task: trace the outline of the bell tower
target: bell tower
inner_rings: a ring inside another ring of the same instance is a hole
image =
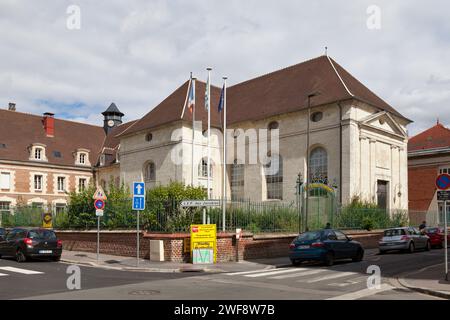
[[[106,134],[107,134],[115,127],[121,124],[122,124],[122,118],[124,115],[113,102],[110,105],[102,114],[104,117],[104,124],[103,126]]]

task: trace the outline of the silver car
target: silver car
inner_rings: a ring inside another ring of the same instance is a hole
[[[394,228],[385,230],[383,237],[379,242],[379,249],[380,255],[390,250],[403,250],[412,253],[417,249],[421,249],[430,250],[431,244],[428,236],[422,233],[417,229],[413,227],[402,227],[398,228]]]

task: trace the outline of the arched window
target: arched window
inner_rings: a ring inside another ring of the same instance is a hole
[[[321,147],[317,147],[311,151],[310,155],[309,166],[309,178],[311,183],[319,182],[321,183],[328,184],[328,160],[327,153],[325,149]]]
[[[207,167],[208,162],[207,158],[203,158],[199,164],[198,171],[198,173],[199,177],[206,178],[208,177],[208,171]],[[212,179],[213,173],[213,163],[210,159],[210,176]]]
[[[275,154],[271,156],[271,160],[265,167],[265,171],[267,191],[267,199],[269,200],[274,199],[283,200],[283,165],[282,156]]]
[[[231,196],[231,200],[233,201],[242,200],[244,197],[244,164],[238,164],[236,159],[230,168],[230,180]]]
[[[150,162],[147,162],[144,168],[144,172],[145,180],[148,181],[155,181],[156,179],[156,174],[155,165],[153,161],[148,161]]]

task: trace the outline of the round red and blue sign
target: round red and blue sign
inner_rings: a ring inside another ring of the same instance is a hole
[[[97,210],[103,210],[105,205],[105,202],[103,200],[99,199],[97,199],[96,201],[95,199],[94,206]]]
[[[441,174],[437,177],[436,182],[436,187],[440,190],[446,190],[450,188],[450,175],[448,174]]]

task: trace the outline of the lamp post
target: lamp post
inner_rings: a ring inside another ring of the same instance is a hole
[[[299,172],[296,183],[297,204],[297,209],[299,216],[299,225],[298,229],[300,234],[302,230],[301,225],[302,212],[301,207],[302,209],[301,203],[302,195],[301,188],[303,184],[303,177],[301,172]]]
[[[313,93],[308,94],[307,99],[307,108],[308,112],[307,121],[307,134],[306,155],[306,197],[305,210],[306,208],[305,217],[305,230],[308,230],[308,221],[309,199],[309,189],[310,179],[309,164],[310,133],[310,124],[311,110],[311,106],[310,102],[311,98],[319,94],[315,92]]]

